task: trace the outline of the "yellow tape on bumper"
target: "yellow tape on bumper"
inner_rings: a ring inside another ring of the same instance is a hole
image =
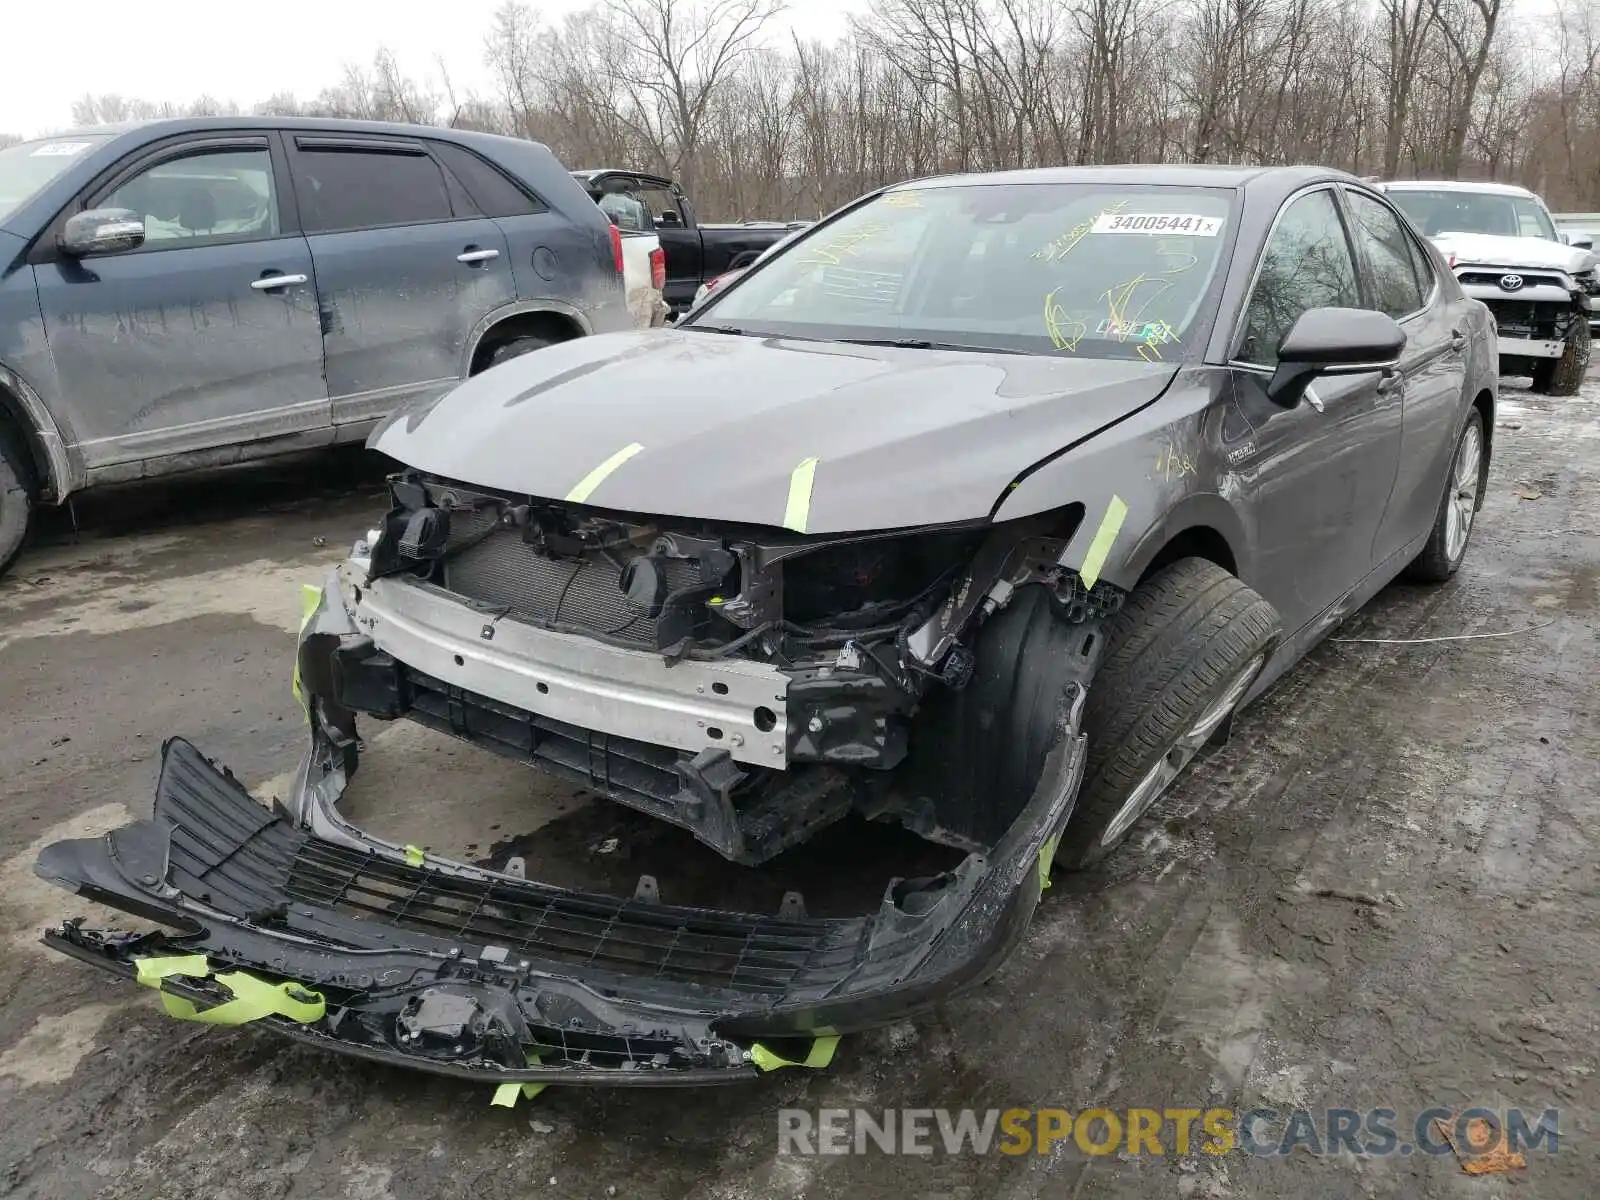
[[[323,590],[320,586],[310,585],[301,585],[301,618],[297,633],[297,641],[292,679],[292,693],[297,704],[302,709],[306,707],[300,676],[298,639],[304,635],[305,629],[321,602]]]
[[[322,995],[292,982],[270,983],[241,971],[232,971],[214,976],[231,994],[231,998],[210,1008],[200,1009],[189,999],[161,991],[164,1009],[172,1017],[206,1024],[237,1026],[271,1015],[279,1015],[303,1023],[314,1023],[325,1015],[326,1005]],[[175,975],[190,978],[207,978],[212,974],[204,954],[138,960],[135,964],[135,981],[159,990],[164,979]]]
[[[1053,861],[1059,842],[1059,835],[1046,840],[1041,846],[1038,858],[1038,875],[1040,896],[1051,886],[1051,874],[1053,866]]]
[[[1106,511],[1085,556],[1080,572],[1080,576],[1085,588],[1092,588],[1098,579],[1114,542],[1122,526],[1128,511],[1126,503],[1117,495],[1113,495],[1108,503]]]
[[[840,1039],[838,1034],[816,1038],[810,1051],[803,1060],[796,1061],[783,1058],[759,1043],[753,1044],[750,1051],[752,1063],[764,1072],[786,1067],[802,1067],[820,1070],[830,1065]]]
[[[565,497],[569,503],[584,503],[605,480],[627,461],[645,448],[641,443],[632,443],[618,451],[592,470],[577,483]]]
[[[783,527],[802,534],[807,531],[816,467],[819,461],[818,457],[810,457],[801,461],[792,472],[783,523]]]
[[[505,1083],[498,1086],[491,1101],[492,1106],[514,1107],[519,1097],[532,1099],[539,1095],[549,1084],[542,1082],[530,1082],[528,1083]],[[538,1065],[541,1060],[541,1055],[537,1053],[529,1053],[526,1058],[529,1066]]]

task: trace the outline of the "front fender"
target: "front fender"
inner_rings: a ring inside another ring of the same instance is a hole
[[[1230,497],[1232,474],[1226,455],[1249,444],[1250,429],[1226,398],[1215,404],[1213,388],[1226,385],[1220,380],[1201,380],[1185,386],[1180,381],[1159,402],[1040,466],[1012,485],[996,509],[994,521],[1003,521],[1075,501],[1085,505],[1085,514],[1062,558],[1063,565],[1078,572],[1089,587],[1101,578],[1125,590],[1133,588],[1150,562],[1173,537],[1195,526],[1210,528],[1227,543],[1241,575],[1247,578],[1252,556],[1246,527]]]

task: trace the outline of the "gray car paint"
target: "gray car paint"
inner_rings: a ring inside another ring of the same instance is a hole
[[[553,155],[536,143],[467,132],[341,121],[222,118],[157,121],[94,131],[115,135],[91,150],[0,224],[0,406],[30,441],[43,499],[60,500],[85,485],[222,463],[364,435],[373,420],[410,398],[434,395],[458,381],[470,367],[476,345],[499,321],[528,312],[557,312],[584,333],[630,327],[619,283],[614,279],[607,222]],[[279,181],[281,237],[194,246],[151,244],[137,251],[73,261],[53,251],[62,220],[82,208],[132,161],[157,146],[221,138],[257,140],[274,147],[274,169],[288,171],[282,132],[440,139],[464,146],[530,184],[546,207],[539,214],[302,237],[285,177]],[[454,259],[469,244],[500,249],[497,261],[477,268]],[[250,281],[275,273],[307,276],[307,283],[262,293]]]
[[[597,485],[588,502],[597,507],[781,526],[795,469],[805,460],[816,459],[806,533],[890,528],[986,516],[1012,478],[1038,457],[1038,446],[1064,444],[1087,436],[1157,397],[1176,372],[1171,365],[997,354],[947,353],[729,335],[667,328],[590,338],[555,346],[465,383],[428,409],[399,414],[374,433],[370,445],[390,457],[438,476],[561,500],[592,471],[629,446],[641,447]]]
[[[1407,337],[1397,388],[1378,372],[1317,380],[1310,400],[1285,410],[1265,397],[1266,372],[1231,362],[1262,246],[1280,209],[1307,189],[1352,188],[1384,205],[1382,197],[1346,174],[1306,169],[1094,168],[1049,170],[939,181],[943,185],[1084,180],[1221,184],[1241,188],[1240,221],[1209,342],[1179,365],[1047,356],[997,356],[729,336],[693,329],[698,321],[715,322],[715,298],[686,327],[567,346],[463,386],[436,405],[381,428],[372,444],[410,466],[463,482],[557,499],[611,454],[636,442],[644,447],[599,485],[590,503],[642,512],[778,525],[791,471],[803,458],[818,457],[808,532],[823,533],[986,518],[1002,521],[1081,502],[1086,514],[1066,551],[1066,566],[1081,568],[1104,525],[1113,537],[1099,577],[1130,589],[1166,544],[1196,528],[1220,539],[1239,576],[1278,608],[1289,636],[1253,693],[1262,689],[1335,621],[1375,592],[1420,550],[1432,526],[1467,408],[1497,391],[1491,315],[1463,293],[1433,252],[1435,286],[1424,309],[1399,322]],[[1355,247],[1363,279],[1372,268]]]

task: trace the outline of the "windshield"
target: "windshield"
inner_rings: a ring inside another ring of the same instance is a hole
[[[0,221],[4,221],[88,150],[108,140],[106,136],[71,136],[42,141],[23,142],[0,150]]]
[[[699,312],[685,328],[714,327],[720,331],[845,341],[928,342],[940,347],[1161,360],[1198,340],[1211,315],[1210,296],[1232,212],[1232,190],[1099,184],[1008,184],[902,189],[882,195],[794,243]]]
[[[1450,233],[1467,233],[1514,237],[1531,237],[1559,241],[1555,227],[1541,204],[1531,197],[1495,193],[1446,190],[1435,191],[1406,189],[1389,191],[1388,195],[1426,237],[1435,237]]]

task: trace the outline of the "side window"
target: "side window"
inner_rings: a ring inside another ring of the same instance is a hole
[[[1303,312],[1316,307],[1360,307],[1360,299],[1353,257],[1332,195],[1326,188],[1298,197],[1285,208],[1265,247],[1256,284],[1247,309],[1245,335],[1239,356],[1242,361],[1268,366],[1275,365],[1280,341]]]
[[[441,168],[427,154],[340,148],[300,148],[295,164],[296,192],[306,233],[333,232],[450,220],[453,215]]]
[[[1397,319],[1416,312],[1423,307],[1424,294],[1417,279],[1408,237],[1399,220],[1387,207],[1360,193],[1346,191],[1355,225],[1354,234],[1362,247],[1370,267],[1371,306]]]
[[[199,239],[273,238],[281,233],[270,152],[265,148],[203,151],[164,161],[134,176],[97,201],[97,206],[131,209],[144,219],[147,244],[164,245]]]
[[[1425,302],[1433,291],[1436,282],[1434,265],[1425,247],[1414,237],[1408,237],[1407,242],[1414,270]]]
[[[1513,200],[1520,235],[1526,237],[1540,238],[1548,240],[1560,240],[1553,222],[1540,203],[1534,200],[1518,197]]]

